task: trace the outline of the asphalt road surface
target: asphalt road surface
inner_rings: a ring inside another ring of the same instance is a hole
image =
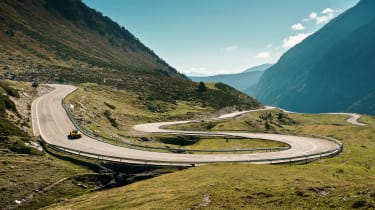
[[[114,157],[106,159],[108,160],[125,162],[158,165],[181,165],[202,164],[218,162],[249,162],[264,163],[289,162],[289,158],[311,155],[339,149],[337,144],[321,138],[303,137],[283,135],[258,133],[217,132],[215,134],[236,136],[248,138],[265,139],[279,141],[289,144],[291,148],[283,151],[262,153],[244,154],[180,154],[155,152],[126,148],[102,142],[84,135],[80,139],[72,140],[67,138],[68,133],[75,128],[62,106],[62,101],[64,97],[76,89],[76,87],[67,85],[53,85],[54,90],[36,99],[32,105],[32,117],[34,136],[41,136],[47,143],[85,153],[96,154]],[[170,132],[179,133],[186,133],[181,131],[173,131],[160,128],[162,126],[174,124],[190,122],[191,121],[182,121],[180,122],[169,122],[144,124],[135,126],[134,129],[140,132],[153,133]],[[222,119],[246,113],[247,112],[239,112],[218,117]],[[186,132],[192,134],[202,135],[213,134],[211,132]],[[354,122],[358,122],[353,118]],[[95,155],[90,156],[95,158]]]

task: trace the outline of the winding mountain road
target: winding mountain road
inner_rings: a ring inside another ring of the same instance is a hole
[[[349,118],[347,120],[348,123],[359,126],[365,126],[367,125],[358,121],[361,116],[361,115],[354,113],[315,113],[318,114],[323,114],[338,115],[342,115],[349,116]],[[289,111],[284,109],[278,108],[279,109],[287,113],[304,114],[308,114],[310,113],[305,113],[295,112]],[[267,108],[276,108],[276,107],[267,106],[269,107]]]
[[[304,137],[284,135],[257,133],[217,132],[193,132],[166,130],[161,128],[168,125],[191,122],[191,121],[152,123],[138,125],[134,127],[135,130],[148,133],[186,133],[200,135],[213,135],[211,134],[236,136],[240,137],[273,140],[283,142],[288,144],[292,147],[287,150],[275,152],[244,154],[215,154],[211,155],[201,154],[186,154],[164,153],[132,149],[118,146],[102,142],[84,135],[80,139],[74,140],[69,140],[66,135],[75,128],[68,116],[62,105],[62,99],[77,88],[73,86],[52,84],[54,90],[36,99],[32,105],[32,117],[33,131],[35,136],[40,136],[47,143],[60,150],[89,157],[112,161],[143,164],[158,165],[183,165],[202,164],[220,162],[240,162],[263,163],[263,164],[289,162],[307,159],[307,157],[313,159],[339,153],[341,148],[337,143],[321,138]],[[219,119],[233,117],[250,111],[222,115]],[[354,119],[358,116],[352,116],[354,122],[358,122]]]

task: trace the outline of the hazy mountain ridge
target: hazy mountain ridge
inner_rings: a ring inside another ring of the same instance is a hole
[[[363,104],[365,101],[370,102],[369,98],[375,90],[375,83],[371,80],[375,78],[374,63],[375,44],[373,39],[375,31],[374,25],[375,15],[375,1],[363,0],[354,7],[350,9],[329,23],[319,31],[309,37],[283,55],[279,62],[266,71],[261,78],[256,89],[256,97],[264,103],[275,105],[294,111],[303,112],[328,112],[351,111],[374,114],[375,110],[370,108],[372,104]],[[361,99],[367,97],[366,101]]]
[[[252,93],[252,87],[254,87],[257,83],[264,72],[264,71],[273,65],[269,64],[264,64],[262,65],[256,66],[248,69],[240,73],[232,74],[220,74],[212,76],[202,77],[196,77],[190,76],[189,79],[190,77],[193,81],[200,82],[200,81],[207,82],[221,82],[231,86],[241,91],[250,95],[249,93]]]
[[[270,64],[266,63],[267,64],[264,64],[256,66],[251,67],[240,73],[254,72],[259,71],[264,71],[271,67],[274,64]]]

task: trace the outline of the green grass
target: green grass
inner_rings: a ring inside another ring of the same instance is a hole
[[[288,128],[298,134],[319,134],[336,138],[344,143],[344,150],[339,156],[324,159],[305,165],[263,165],[225,164],[207,165],[169,174],[123,187],[85,195],[60,204],[54,205],[52,209],[182,209],[344,209],[359,208],[366,209],[375,207],[375,157],[375,127],[375,118],[370,116],[365,116],[360,120],[370,125],[364,127],[356,126],[346,123],[346,117],[337,115],[301,115],[289,114],[287,115],[298,123]],[[258,113],[252,113],[247,116],[233,120],[237,123],[251,118],[255,119]],[[229,129],[233,122],[226,121],[224,125]]]
[[[138,123],[194,118],[201,118],[213,113],[217,109],[207,105],[203,105],[199,100],[195,101],[191,99],[187,100],[176,100],[176,102],[171,102],[152,99],[145,97],[143,93],[137,93],[122,89],[115,89],[111,87],[89,83],[82,84],[77,91],[67,97],[65,101],[70,108],[73,105],[72,111],[75,117],[82,126],[88,128],[97,132],[104,136],[111,137],[118,135],[121,136],[128,136],[130,128]],[[109,111],[111,120],[107,119]],[[112,110],[108,105],[116,107]],[[115,127],[113,122],[118,123]]]
[[[197,150],[230,150],[245,149],[268,148],[283,147],[287,147],[288,145],[283,143],[269,140],[253,139],[226,137],[195,136],[170,135],[151,135],[153,136],[132,139],[132,143],[139,145],[152,147],[169,148],[174,149]],[[190,152],[190,151],[186,153],[193,153],[202,154],[202,152]]]
[[[132,136],[131,129],[134,125],[146,122],[164,121],[197,118],[202,118],[216,111],[213,107],[203,106],[193,101],[178,101],[174,104],[160,101],[154,102],[146,101],[137,94],[123,90],[116,90],[110,87],[90,83],[82,84],[80,88],[65,99],[65,102],[71,110],[80,125],[102,136],[114,139],[119,139],[123,138],[123,140],[134,144],[145,146],[177,149],[185,145],[176,145],[165,143],[159,140],[153,141],[143,141]],[[228,141],[219,139],[216,141],[207,139],[196,144],[188,146],[184,149],[224,149],[245,149],[271,147],[278,147],[283,144],[272,142],[256,140],[251,141],[247,140],[232,140]],[[158,107],[163,107],[163,111],[157,112],[150,111],[149,106]],[[210,84],[207,88],[217,88],[214,84]],[[119,144],[118,140],[109,142]]]
[[[220,121],[204,121],[177,125],[169,126],[170,129],[175,129],[197,131],[240,131],[257,132],[280,133],[291,134],[296,133],[299,129],[303,129],[304,127],[312,125],[316,126],[321,125],[325,125],[344,126],[350,124],[345,121],[348,117],[344,115],[312,115],[288,114],[276,109],[271,110],[252,112],[236,118]],[[271,115],[272,117],[267,119],[263,117],[266,115]],[[282,113],[282,118],[277,118]]]
[[[23,116],[30,112],[30,104],[33,97],[36,97],[36,89],[31,87],[31,83],[14,82],[8,81],[3,83],[9,86],[8,89],[17,92],[8,93],[3,89],[3,94],[9,95],[2,95],[0,102],[4,102],[4,112],[0,117],[0,199],[0,209],[38,209],[42,207],[81,195],[93,192],[105,186],[111,181],[113,181],[111,186],[122,185],[138,180],[137,173],[149,172],[151,175],[144,176],[143,179],[162,173],[166,173],[175,170],[167,168],[155,169],[148,167],[139,166],[138,168],[122,165],[117,168],[109,164],[68,155],[54,151],[47,147],[47,151],[42,152],[25,144],[39,140],[29,136],[23,117],[17,114],[19,109]],[[23,94],[17,99],[11,98],[17,102],[13,103],[8,96],[18,93],[20,90]],[[20,205],[16,205],[16,201],[21,201]],[[114,174],[119,177],[113,178]],[[108,120],[106,117],[102,120]]]
[[[27,209],[32,209],[54,203],[61,198],[78,194],[80,195],[85,192],[81,189],[69,190],[69,193],[64,193],[63,189],[66,191],[73,186],[70,184],[63,186],[59,184],[59,188],[50,188],[47,193],[36,193],[39,191],[61,179],[81,175],[79,174],[93,173],[91,169],[81,166],[73,164],[67,161],[63,161],[49,155],[41,155],[18,154],[4,150],[1,152],[0,163],[0,172],[2,178],[0,182],[1,191],[0,194],[0,206],[4,207],[14,205],[16,200],[22,200],[32,194],[38,195],[34,199],[30,199],[31,203],[24,203],[20,206]],[[48,194],[48,202],[46,199],[46,194]]]
[[[286,147],[288,145],[278,142],[265,140],[255,139],[230,139],[232,138],[225,139],[221,138],[221,139],[210,138],[200,141],[193,145],[184,147],[185,149],[200,150],[228,150],[245,149],[266,148],[282,147]]]
[[[237,105],[239,109],[247,107],[243,103],[250,101],[249,106],[260,106],[256,101],[251,105],[252,101],[235,90],[222,84],[208,84],[206,90],[202,92],[197,92],[195,88],[192,90],[196,96],[190,96],[186,95],[187,99],[167,100],[161,100],[153,96],[147,96],[148,92],[136,92],[126,89],[116,89],[110,86],[106,86],[93,83],[85,83],[80,85],[79,89],[66,97],[65,102],[79,125],[83,128],[94,132],[100,136],[115,140],[114,141],[108,140],[112,143],[118,143],[119,139],[125,141],[132,143],[141,143],[134,140],[134,136],[139,134],[133,132],[132,127],[137,124],[148,122],[168,121],[204,118],[211,115],[218,110],[218,107],[226,105],[219,102],[213,106],[214,95],[226,92],[222,97],[238,97],[237,102],[232,102]],[[158,147],[166,147],[171,145],[152,142],[142,142],[142,145]],[[171,94],[172,99],[174,94]]]

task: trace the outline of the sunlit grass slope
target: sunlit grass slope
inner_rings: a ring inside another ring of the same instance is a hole
[[[328,115],[301,115],[287,114],[292,119],[297,123],[287,128],[298,134],[317,134],[335,137],[344,143],[344,151],[339,156],[318,161],[305,165],[263,165],[227,164],[209,165],[197,167],[133,184],[128,186],[82,196],[53,206],[52,209],[185,209],[340,209],[361,208],[366,209],[375,207],[375,155],[375,118],[368,116],[361,117],[361,121],[369,125],[364,127],[354,126],[346,122],[344,116]],[[253,113],[243,118],[233,120],[225,123],[239,123],[243,120],[253,117],[260,113]]]

